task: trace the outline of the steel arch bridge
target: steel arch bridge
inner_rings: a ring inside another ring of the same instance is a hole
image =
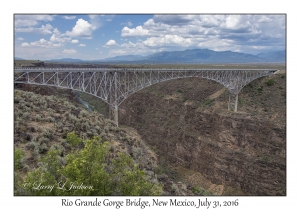
[[[115,121],[118,126],[118,106],[130,95],[144,88],[157,83],[173,79],[191,77],[197,77],[209,79],[221,84],[227,88],[229,92],[228,110],[233,110],[237,113],[238,92],[246,85],[255,79],[273,74],[279,70],[269,69],[241,69],[237,70],[229,69],[151,69],[115,68],[117,69],[109,68],[14,68],[14,83],[23,83],[28,84],[52,86],[80,91],[90,94],[101,99],[110,105],[115,111]]]

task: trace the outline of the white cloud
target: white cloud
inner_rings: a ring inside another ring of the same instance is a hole
[[[31,46],[26,42],[21,44],[22,47],[26,47]]]
[[[220,26],[222,28],[233,30],[237,30],[242,29],[249,28],[250,24],[250,22],[248,21],[244,21],[248,18],[244,15],[228,15],[223,21]]]
[[[79,44],[78,46],[83,47],[87,46],[84,44]]]
[[[54,20],[54,16],[52,15],[15,15],[14,18],[15,22],[14,20],[15,27],[23,27],[34,26],[38,25],[40,21],[45,21],[43,22],[52,21]]]
[[[75,19],[77,17],[75,16],[66,16],[66,15],[61,18],[63,18],[69,20]]]
[[[170,25],[186,25],[190,23],[188,22],[192,22],[195,19],[196,15],[154,15],[153,19],[155,23],[162,23]]]
[[[106,47],[115,46],[118,44],[114,41],[116,40],[110,40],[103,46]]]
[[[79,41],[75,39],[76,40],[73,40],[70,42],[75,44],[79,42]]]
[[[273,21],[272,20],[272,18],[266,16],[262,16],[258,21],[260,23],[265,23]]]
[[[16,32],[30,33],[45,34],[51,34],[52,32],[51,30],[54,28],[49,24],[45,24],[47,25],[42,25],[41,28],[35,28],[31,27],[23,28],[16,28],[15,31]]]
[[[98,15],[89,15],[90,21],[91,26],[92,24],[92,30],[94,30],[98,29],[101,25],[101,19],[100,17],[102,16]]]
[[[130,37],[139,36],[144,36],[149,35],[149,32],[146,28],[145,30],[142,26],[138,26],[135,28],[131,29],[127,27],[125,27],[122,29],[121,36],[126,36]]]
[[[17,40],[21,41],[25,39],[21,37],[19,37],[18,36]]]
[[[121,45],[122,47],[129,48],[135,47],[138,45],[136,44],[135,44],[129,41],[128,43],[125,43]]]
[[[62,52],[66,54],[73,54],[77,53],[77,51],[73,49],[69,49],[68,51],[68,49],[64,49]]]
[[[32,42],[31,41],[30,46],[43,47],[47,47],[45,48],[50,47],[52,47],[52,42],[46,40],[42,38],[43,39],[38,40],[40,41]]]
[[[61,43],[56,43],[51,45],[54,47],[60,47],[64,45]]]
[[[65,43],[66,42],[70,40],[71,38],[61,36],[63,35],[57,34],[52,34],[51,38],[50,36],[50,41],[55,42]]]
[[[87,38],[91,38],[93,29],[93,26],[87,21],[80,18],[76,23],[76,24],[73,28],[71,32],[69,31],[68,31],[64,34],[71,37],[78,37]]]
[[[69,37],[65,37],[65,35],[60,33],[60,32],[56,27],[53,31],[53,33],[51,37],[50,36],[50,40],[51,42],[55,42],[64,43],[69,41],[72,39]]]
[[[129,41],[128,43],[124,43],[118,46],[122,47],[120,48],[114,49],[110,49],[109,54],[108,52],[108,57],[112,57],[114,56],[130,54],[133,55],[145,55],[151,53],[149,52],[155,53],[153,52],[157,52],[157,49],[151,49],[146,46],[142,43],[142,40],[138,40],[138,42],[137,43],[133,43]]]
[[[217,27],[220,24],[219,20],[220,20],[222,16],[206,15],[201,15],[199,18],[199,25],[200,25],[205,28]]]
[[[153,47],[168,45],[168,46],[173,45],[188,46],[192,45],[193,42],[192,41],[190,38],[184,38],[180,36],[176,35],[166,35],[162,37],[152,37],[147,39],[143,42],[146,46]]]
[[[43,38],[37,41],[28,43],[26,42],[25,42],[20,45],[23,47],[29,47],[33,48],[31,47],[40,48],[55,48],[63,46],[63,44],[61,43],[54,43],[54,42],[50,40],[51,41],[48,41]]]

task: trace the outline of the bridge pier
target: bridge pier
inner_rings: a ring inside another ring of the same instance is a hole
[[[114,120],[116,124],[117,128],[118,126],[118,105],[115,105],[114,112]]]
[[[108,119],[113,120],[118,128],[118,105],[114,105],[116,106],[109,106],[109,115]]]
[[[228,108],[229,111],[232,110],[235,112],[237,112],[238,98],[238,94],[234,94],[230,93],[229,95]]]

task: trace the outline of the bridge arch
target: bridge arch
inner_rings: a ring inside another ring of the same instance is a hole
[[[226,87],[229,92],[228,110],[232,110],[237,111],[238,94],[241,89],[250,82],[258,78],[273,74],[278,70],[268,69],[242,69],[238,70],[224,69],[122,69],[78,68],[57,68],[53,69],[49,68],[16,68],[14,72],[15,76],[14,81],[16,83],[20,83],[51,86],[75,90],[87,93],[101,99],[112,107],[115,113],[114,116],[116,124],[118,125],[118,106],[130,95],[149,86],[162,82],[174,79],[193,77],[205,78],[216,82]]]

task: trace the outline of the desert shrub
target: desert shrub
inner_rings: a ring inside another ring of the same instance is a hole
[[[63,127],[63,132],[65,133],[69,132],[69,128],[67,127]]]
[[[20,125],[20,131],[26,133],[27,131],[27,127],[24,125]]]
[[[37,140],[38,140],[36,136],[33,136],[31,140],[33,142],[37,142]]]
[[[172,182],[171,188],[173,193],[177,194],[175,195],[179,194],[179,189],[177,185],[173,183]]]
[[[30,114],[30,113],[25,111],[24,113],[23,111],[23,119],[27,119],[26,120],[29,118]]]
[[[109,126],[106,125],[104,128],[104,132],[107,133],[109,132]]]
[[[89,113],[87,111],[83,110],[81,110],[79,114],[79,117],[83,118],[81,117],[87,117]]]
[[[23,167],[23,163],[25,162],[24,152],[20,149],[19,148],[15,148],[14,153],[14,167],[15,171],[17,169],[19,169]]]
[[[59,121],[60,122],[55,123],[55,127],[58,129],[62,129],[63,127],[63,123]]]
[[[213,98],[212,100],[210,99],[204,99],[202,103],[204,106],[208,106],[212,105],[213,101],[214,102]]]
[[[91,131],[93,136],[97,136],[98,135],[98,131],[96,129],[92,129],[89,131]]]
[[[268,85],[266,86],[273,86],[275,82],[273,79],[269,79],[266,84]]]
[[[31,108],[27,106],[26,106],[23,108],[24,112],[30,112],[31,110]],[[29,114],[28,116],[30,116]]]
[[[114,121],[110,119],[105,119],[105,122],[108,124],[115,125],[115,121]]]
[[[37,147],[39,147],[39,144],[36,142],[33,141],[29,142],[25,144],[25,148],[29,150],[33,150]]]
[[[39,150],[40,148],[40,153],[44,153],[48,151],[48,147],[47,144],[43,143],[41,144]]]
[[[37,112],[40,111],[40,107],[36,106],[34,106],[33,109],[33,111]]]
[[[67,164],[66,158],[60,156],[59,155],[58,160],[59,165],[64,166]]]
[[[37,114],[36,113],[35,120],[35,121],[40,122],[42,121],[42,119],[41,115]]]
[[[126,136],[125,136],[121,139],[126,142],[131,143],[132,141],[132,139],[130,137]],[[130,144],[130,145],[131,145],[132,144]]]
[[[99,133],[101,130],[100,126],[96,125],[95,128]]]
[[[115,126],[109,126],[109,131],[115,132],[117,130]]]
[[[66,140],[70,145],[74,146],[78,146],[82,141],[82,139],[77,136],[74,131],[69,133],[68,132]]]
[[[45,129],[42,135],[43,135],[43,137],[51,139],[54,137],[53,132],[53,131],[49,129]]]
[[[93,132],[90,130],[89,129],[86,133],[88,138],[92,138],[93,136]]]
[[[67,147],[69,145],[67,141],[65,140],[67,139],[61,139],[59,140],[60,144],[64,147]]]
[[[18,132],[20,128],[20,124],[19,121],[15,121],[14,124],[14,131],[17,132]]]
[[[34,149],[33,152],[33,156],[36,161],[38,161],[40,157],[40,149],[38,143],[37,145]]]
[[[47,121],[50,122],[50,123],[55,121],[55,119],[54,118],[49,116],[48,118],[47,116]]]
[[[65,149],[63,145],[61,144],[56,143],[52,145],[49,150],[56,150],[60,151],[60,155],[64,155],[65,153]]]
[[[75,123],[79,121],[79,120],[75,115],[71,114],[69,114],[69,118],[72,123]]]
[[[19,103],[18,105],[18,109],[23,110],[24,110],[25,106],[25,104],[23,103]]]
[[[181,89],[177,89],[178,94],[179,93],[183,93],[183,90]]]
[[[211,193],[200,187],[192,187],[192,190],[193,194],[203,196],[213,195]]]
[[[48,144],[50,140],[48,139],[50,138],[42,137],[41,137],[39,141],[40,141],[40,144],[44,144],[42,143]]]
[[[143,152],[142,148],[138,147],[132,147],[132,150],[134,158],[137,159],[143,155]]]
[[[102,120],[101,122],[99,118],[97,118],[96,121],[96,125],[98,126],[102,126],[103,125]]]
[[[81,127],[82,130],[85,131],[89,130],[90,128],[90,126],[88,122],[84,122]]]
[[[261,94],[263,90],[263,87],[261,85],[257,90],[259,95],[260,94]]]

